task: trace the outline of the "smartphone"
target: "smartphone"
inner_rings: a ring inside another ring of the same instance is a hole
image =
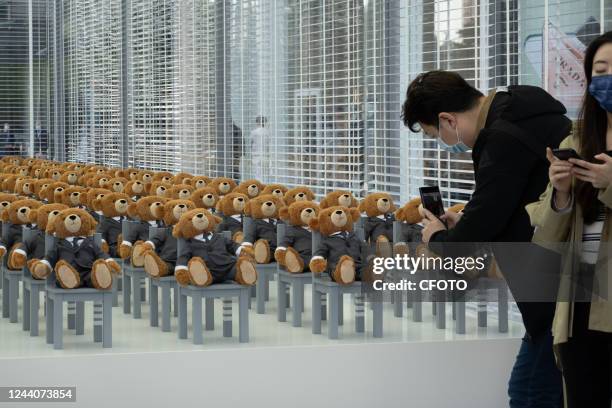
[[[419,189],[421,200],[423,207],[429,211],[434,215],[439,218],[445,213],[441,194],[438,186],[428,186],[426,187],[420,187]]]
[[[582,159],[574,149],[570,148],[566,148],[562,149],[553,149],[552,151],[554,156],[559,159],[562,160],[566,161],[570,159],[571,158],[578,159],[582,160]]]

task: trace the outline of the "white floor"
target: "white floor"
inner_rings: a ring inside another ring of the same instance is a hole
[[[215,331],[204,331],[204,344],[195,346],[191,341],[191,325],[188,340],[178,340],[177,335],[177,320],[172,318],[172,332],[163,333],[160,328],[149,327],[149,304],[142,304],[142,319],[133,319],[131,315],[123,314],[120,294],[118,307],[113,308],[113,348],[103,349],[100,343],[93,343],[91,304],[86,305],[85,318],[85,335],[77,336],[68,329],[64,329],[64,350],[55,350],[45,343],[45,324],[41,309],[39,325],[40,337],[30,337],[28,332],[23,332],[21,322],[22,316],[20,303],[19,323],[9,323],[8,319],[0,319],[0,359],[38,357],[51,357],[127,353],[180,351],[297,346],[319,346],[348,344],[429,342],[495,339],[513,339],[521,337],[524,329],[521,323],[511,320],[509,333],[499,333],[496,316],[489,313],[488,328],[478,328],[474,308],[469,308],[466,327],[467,333],[463,335],[456,335],[449,304],[447,308],[447,326],[445,330],[437,329],[433,320],[431,303],[423,304],[423,322],[412,322],[412,310],[404,311],[404,318],[394,317],[391,304],[384,304],[384,338],[376,339],[371,336],[370,312],[366,309],[366,334],[358,334],[354,332],[353,306],[349,295],[344,298],[344,324],[340,329],[340,340],[327,339],[326,322],[323,322],[323,335],[311,334],[310,291],[308,285],[305,294],[305,312],[303,316],[303,327],[295,328],[290,324],[291,314],[289,310],[286,323],[278,323],[276,315],[276,283],[271,281],[270,298],[266,305],[266,315],[257,315],[254,310],[249,311],[250,342],[245,344],[238,343],[237,308],[234,304],[234,337],[225,339],[222,335],[222,305],[218,300],[215,309]]]

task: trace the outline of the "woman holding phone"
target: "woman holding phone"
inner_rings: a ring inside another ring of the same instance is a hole
[[[560,148],[574,149],[581,158],[558,159],[549,148],[546,154],[550,162],[549,175],[550,183],[540,200],[527,206],[532,223],[535,227],[534,242],[563,248],[563,257],[560,288],[553,326],[554,348],[564,379],[566,408],[610,408],[610,370],[612,335],[612,259],[612,243],[610,239],[610,214],[612,210],[612,102],[612,31],[594,39],[586,51],[584,63],[587,86],[580,115],[572,135],[562,142]]]

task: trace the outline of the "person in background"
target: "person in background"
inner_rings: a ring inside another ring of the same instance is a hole
[[[440,148],[451,153],[471,152],[474,169],[475,189],[463,212],[458,214],[447,211],[443,218],[447,225],[425,209],[423,241],[438,247],[455,242],[473,243],[516,242],[530,243],[533,233],[525,206],[538,198],[548,182],[548,164],[545,154],[546,147],[556,147],[571,132],[571,121],[565,116],[566,110],[562,104],[540,88],[528,86],[512,86],[504,90],[492,91],[486,96],[471,86],[457,73],[442,71],[432,71],[420,75],[409,85],[402,109],[402,118],[406,126],[414,132],[421,130],[438,142]],[[551,325],[554,312],[554,301],[527,303],[517,301],[526,328],[526,332],[512,371],[508,390],[511,408],[562,407],[562,384],[560,372],[556,366],[552,349]],[[513,294],[516,284],[510,277],[514,274],[532,277],[533,271],[528,270],[510,271],[509,262],[496,254],[496,260]]]
[[[15,155],[16,151],[15,136],[11,130],[9,124],[5,123],[1,132],[0,133],[0,158],[6,156]]]
[[[46,129],[42,128],[40,121],[36,121],[34,136],[34,146],[33,150],[34,154],[34,157],[43,159],[47,158],[48,154],[48,134]]]
[[[611,277],[609,268],[612,245],[609,239],[612,199],[612,32],[608,32],[591,42],[585,53],[584,66],[587,85],[576,128],[572,135],[563,141],[561,147],[574,149],[582,159],[559,160],[549,148],[546,153],[550,162],[549,175],[550,183],[539,201],[528,206],[532,222],[536,227],[534,241],[542,244],[566,242],[568,246],[563,249],[562,277],[553,327],[555,350],[564,376],[566,408],[607,408],[611,407],[610,371],[612,336],[612,302],[608,290]],[[596,290],[595,282],[602,286],[603,292]]]
[[[251,155],[252,177],[265,183],[268,171],[269,163],[269,131],[267,127],[267,118],[264,116],[256,116],[256,128],[250,132],[250,139],[251,145],[250,147]]]

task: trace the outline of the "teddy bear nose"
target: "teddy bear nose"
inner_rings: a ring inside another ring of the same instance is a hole
[[[340,215],[344,214],[343,213],[343,212],[344,211],[339,210],[335,211],[335,214]]]
[[[7,202],[2,202],[2,206],[5,207],[9,205],[9,203]]]
[[[189,192],[186,190],[182,190],[181,192],[182,194],[186,194]]]
[[[183,204],[179,204],[178,207],[182,209],[183,208],[185,208],[185,205]]]
[[[20,211],[20,213],[25,213],[27,212],[27,208],[22,208],[18,211]]]
[[[118,203],[122,204],[126,204],[128,202],[124,199],[122,199],[118,201],[120,202]]]
[[[68,218],[73,221],[76,220],[77,216],[76,218],[76,215],[70,215]]]
[[[75,192],[74,193],[73,191],[72,196],[76,196],[75,197],[79,195],[81,193]]]
[[[115,182],[114,184],[115,186],[119,186],[121,184],[119,182]]]
[[[278,190],[274,190],[274,193],[278,194],[282,192],[281,191],[277,189]]]
[[[223,182],[222,184],[223,186],[227,186],[229,184],[227,182]]]
[[[310,209],[306,209],[307,214],[308,213],[312,213],[312,209],[308,208]]]
[[[166,189],[165,187],[161,186],[160,185],[160,190],[163,191],[167,190]]]
[[[348,198],[350,196],[347,194],[343,194],[344,199],[345,198]]]
[[[297,196],[299,197],[303,197],[305,195],[303,193],[299,193]]]
[[[387,203],[388,201],[388,199],[384,198],[383,197],[382,202]]]
[[[197,213],[197,218],[203,218],[204,216],[204,214],[200,213],[198,215]]]
[[[134,183],[137,185],[141,185],[141,182],[138,181]]]
[[[266,202],[265,205],[268,206],[272,206],[272,202]]]
[[[210,194],[209,194],[205,197],[208,199],[212,199],[212,195]]]
[[[244,201],[243,200],[243,199],[244,198],[240,197],[236,199],[240,202]]]

